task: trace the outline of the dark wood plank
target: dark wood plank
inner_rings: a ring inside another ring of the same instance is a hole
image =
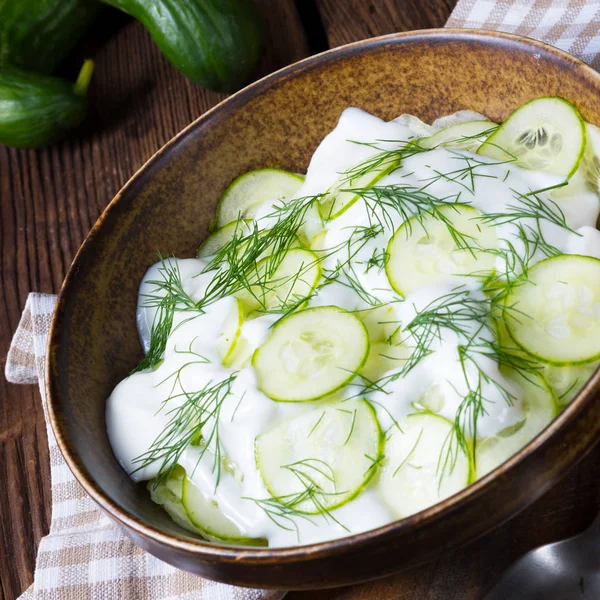
[[[10,340],[29,291],[57,292],[74,254],[97,217],[121,186],[152,154],[181,129],[219,101],[223,96],[202,89],[187,81],[167,63],[140,25],[112,10],[107,10],[61,69],[61,74],[73,76],[83,58],[89,56],[96,60],[96,71],[90,94],[91,106],[86,124],[66,141],[45,149],[21,151],[0,147],[0,241],[2,256],[0,271],[0,301],[5,309],[0,312],[0,361],[3,372]],[[37,544],[48,529],[51,516],[48,455],[44,419],[36,387],[9,385],[2,376],[0,380],[0,599],[13,600],[32,582]],[[256,76],[260,76],[309,55],[309,46],[293,0],[257,0],[265,25],[266,49]]]
[[[316,0],[327,35],[330,46],[333,47],[367,38],[395,32],[429,28],[443,27],[458,0]]]

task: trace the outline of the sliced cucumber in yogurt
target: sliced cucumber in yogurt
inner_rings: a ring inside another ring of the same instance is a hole
[[[365,169],[366,172],[355,177],[348,176],[343,178],[325,194],[319,204],[319,210],[321,218],[325,221],[334,219],[340,216],[358,200],[359,196],[350,190],[353,188],[368,188],[373,186],[382,178],[397,168],[400,163],[400,159],[387,161],[383,160],[381,164],[372,168]]]
[[[475,463],[477,478],[481,478],[507,460],[526,445],[548,425],[557,416],[557,403],[554,395],[543,378],[532,373],[522,374],[514,369],[506,372],[514,382],[519,384],[524,394],[522,403],[523,419],[517,423],[502,430],[496,435],[481,439],[477,441],[475,453]]]
[[[405,296],[424,286],[451,279],[456,275],[466,275],[475,274],[484,278],[494,272],[495,256],[491,253],[481,252],[476,249],[494,249],[498,246],[495,228],[484,224],[480,219],[480,213],[472,207],[461,205],[450,205],[439,208],[442,219],[430,214],[409,219],[398,229],[390,240],[387,249],[389,258],[386,265],[386,272],[391,285],[396,292]],[[461,233],[464,244],[458,245],[455,232]]]
[[[401,369],[412,354],[413,350],[404,345],[399,343],[376,342],[370,344],[369,354],[366,362],[360,371],[360,375],[366,382],[370,381],[375,382],[387,372]]]
[[[274,168],[267,168],[250,171],[236,178],[227,189],[219,201],[216,212],[215,224],[218,229],[238,219],[250,219],[254,217],[259,206],[268,201],[283,201],[294,196],[304,182],[304,176]]]
[[[433,135],[419,140],[419,145],[425,148],[431,148],[444,147],[459,150],[464,150],[476,152],[481,145],[498,127],[494,122],[486,120],[476,120],[453,125],[439,131]]]
[[[190,532],[201,535],[210,541],[234,544],[242,544],[254,546],[268,546],[267,540],[242,536],[236,525],[225,516],[215,503],[206,499],[199,489],[187,477],[184,468],[177,464],[165,481],[156,485],[152,479],[147,486],[153,501],[162,506],[172,519],[180,526]]]
[[[369,336],[370,342],[390,342],[394,341],[399,331],[399,324],[397,319],[394,314],[393,306],[389,305],[382,305],[371,309],[362,310],[355,313],[361,320],[367,329]]]
[[[586,146],[584,155],[582,160],[581,169],[585,178],[591,185],[596,193],[600,193],[600,128],[590,123],[586,123]]]
[[[585,124],[576,107],[564,99],[557,97],[543,97],[531,101],[516,109],[502,125],[479,148],[477,153],[497,160],[508,161],[516,159],[516,165],[524,168],[552,173],[569,178],[575,173],[582,159],[586,144],[586,135]]]
[[[299,309],[309,297],[321,276],[321,268],[319,259],[313,252],[299,248],[294,248],[287,252],[272,274],[274,264],[272,257],[267,257],[258,262],[255,269],[247,274],[247,280],[253,284],[239,291],[236,295],[243,303],[247,314],[254,311],[262,312],[277,310],[286,310],[293,307]]]
[[[147,487],[154,502],[162,506],[172,519],[180,526],[185,529],[194,533],[203,534],[189,519],[182,503],[182,488],[183,482],[186,476],[185,470],[180,466],[176,466],[167,479],[156,485],[154,479],[148,482]]]
[[[334,306],[323,306],[304,310],[293,314],[278,322],[265,342],[254,354],[252,361],[261,391],[274,400],[288,402],[299,402],[316,400],[336,391],[348,383],[363,366],[368,356],[369,342],[367,330],[361,321],[351,313]]]
[[[346,503],[360,493],[376,472],[381,455],[383,437],[373,408],[364,400],[350,400],[320,405],[312,410],[285,421],[257,438],[255,444],[256,463],[266,487],[272,496],[296,511],[311,514],[323,513]]]
[[[559,407],[562,408],[569,404],[583,387],[593,374],[599,365],[598,361],[590,364],[582,365],[564,366],[544,365],[541,373],[555,396]]]
[[[187,475],[182,481],[182,504],[189,520],[197,530],[201,532],[203,536],[212,541],[257,546],[264,546],[269,545],[265,539],[244,537],[234,522],[227,518],[218,506],[218,502],[209,500]]]
[[[323,221],[329,221],[340,216],[358,200],[360,196],[351,189],[368,188],[373,186],[384,177],[398,168],[402,161],[402,153],[399,149],[403,146],[408,147],[418,142],[404,141],[397,144],[398,152],[381,150],[342,174],[336,183],[329,188],[320,200],[319,205],[319,211]]]
[[[224,321],[223,328],[216,341],[216,347],[217,351],[221,357],[223,365],[227,366],[231,366],[232,360],[236,352],[236,347],[240,339],[241,329],[244,319],[244,311],[242,303],[235,298]]]
[[[559,255],[539,262],[529,270],[527,281],[520,285],[507,297],[504,318],[509,333],[515,342],[528,353],[541,361],[560,366],[589,363],[600,359],[600,259],[576,255]]]
[[[398,427],[393,428],[384,448],[385,459],[380,478],[380,489],[383,499],[397,518],[402,518],[425,509],[462,490],[469,483],[470,469],[469,458],[460,450],[448,457],[449,461],[444,460],[449,449],[448,442],[452,433],[452,423],[442,417],[429,413],[410,414]]]
[[[251,220],[236,220],[222,227],[207,237],[207,238],[200,246],[197,253],[197,258],[203,258],[215,255],[218,251],[235,238],[238,240],[248,235],[251,231]]]

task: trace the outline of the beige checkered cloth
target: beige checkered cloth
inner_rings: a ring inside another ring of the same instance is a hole
[[[596,68],[600,68],[600,0],[460,0],[451,15],[446,25],[448,27],[498,30],[517,34],[546,42],[570,53]]]
[[[48,421],[44,386],[44,363],[47,336],[57,296],[31,293],[28,298],[19,326],[13,338],[7,359],[6,378],[13,383],[40,383],[40,391],[46,419],[49,447],[52,487],[52,519],[49,534],[41,540],[37,558],[34,583],[21,598],[29,600],[280,600],[285,593],[236,587],[209,581],[176,569],[146,553],[122,534],[120,529],[93,502],[74,478],[62,457]]]
[[[53,513],[50,534],[42,539],[38,555],[34,583],[24,595],[27,599],[136,600],[188,599],[209,600],[257,600],[282,598],[283,593],[248,589],[213,583],[175,569],[147,554],[122,535],[117,527],[97,507],[74,479],[59,452],[52,431],[48,428],[51,465]],[[595,67],[600,67],[600,0],[460,0],[447,23],[448,27],[493,29],[515,33],[548,42],[581,58]],[[22,383],[42,382],[46,338],[56,297],[31,293],[11,346],[6,367],[6,376],[11,382]],[[45,411],[44,386],[39,386]]]

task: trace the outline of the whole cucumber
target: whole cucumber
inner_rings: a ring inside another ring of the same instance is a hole
[[[62,60],[92,22],[98,12],[100,5],[94,0],[0,0],[0,65],[7,64],[49,75]]]
[[[260,57],[262,41],[262,31],[259,17],[251,0],[103,0],[104,2],[127,12],[143,24],[167,59],[188,78],[199,85],[216,91],[229,92],[237,90],[248,80]]]
[[[36,74],[14,67],[6,66],[0,67],[0,143],[20,148],[42,146],[53,142],[64,136],[68,130],[78,125],[84,119],[87,108],[87,99],[86,94],[93,71],[93,61],[85,61],[75,84],[53,77]]]

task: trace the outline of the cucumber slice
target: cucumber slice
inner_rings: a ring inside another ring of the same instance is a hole
[[[210,235],[200,246],[197,253],[197,258],[204,258],[215,254],[235,237],[238,239],[249,234],[251,230],[250,226],[252,222],[251,220],[236,220],[222,227]]]
[[[361,173],[360,164],[356,167],[358,174],[356,177],[346,176],[340,179],[324,196],[319,203],[319,210],[321,217],[324,221],[332,220],[338,217],[354,204],[359,199],[358,195],[352,192],[343,190],[353,188],[366,188],[374,186],[377,182],[397,168],[401,161],[398,159],[384,160],[379,165],[366,169],[366,172]]]
[[[239,340],[244,317],[244,312],[242,303],[235,298],[224,322],[223,328],[216,341],[216,348],[219,355],[222,359],[222,364],[226,366],[231,366],[232,359],[235,355],[236,347]]]
[[[524,394],[522,408],[525,416],[523,420],[501,431],[495,436],[481,439],[477,441],[475,453],[475,462],[477,478],[482,477],[507,460],[526,445],[549,424],[550,424],[557,414],[557,404],[555,398],[543,377],[528,374],[526,378],[516,370],[504,372],[521,387]]]
[[[600,359],[600,259],[576,255],[560,255],[540,261],[530,269],[527,281],[518,287],[507,297],[504,318],[510,335],[520,347],[543,362],[556,365],[583,364]]]
[[[277,323],[265,343],[255,351],[252,362],[257,374],[260,389],[273,400],[295,402],[316,400],[341,388],[361,369],[368,355],[369,345],[367,330],[358,318],[346,311],[333,305],[308,309],[292,314]]]
[[[371,342],[393,342],[398,335],[399,329],[399,324],[395,316],[393,307],[389,305],[385,305],[371,309],[359,311],[355,314],[361,319],[367,330]]]
[[[321,218],[319,205],[313,202],[306,211],[304,221],[299,229],[297,233],[301,242],[305,247],[313,249],[313,245],[316,238],[320,236],[323,232],[324,227],[322,218]]]
[[[201,245],[197,253],[197,258],[204,258],[213,256],[236,236],[239,243],[234,247],[239,253],[247,247],[248,242],[242,242],[241,238],[248,236],[252,233],[252,220],[239,220],[228,224],[211,234]],[[289,243],[289,249],[296,248],[302,248],[303,246],[298,236],[294,236]],[[269,245],[258,258],[259,261],[267,257],[272,255],[273,247]],[[263,230],[258,233],[259,238],[267,234],[267,230]]]
[[[202,534],[202,531],[195,527],[188,517],[182,503],[182,489],[183,481],[186,476],[185,470],[181,466],[176,466],[165,481],[156,486],[154,480],[148,481],[147,488],[153,501],[162,506],[173,520],[173,521],[186,530],[198,534]]]
[[[238,527],[229,519],[223,513],[219,508],[217,503],[206,498],[200,489],[185,475],[182,485],[182,504],[188,519],[198,531],[210,541],[257,546],[268,546],[267,540],[256,538],[251,538],[243,536]]]
[[[555,396],[559,407],[563,407],[568,405],[591,377],[599,365],[598,361],[590,364],[559,367],[552,365],[545,365],[541,373]]]
[[[470,470],[469,458],[463,453],[458,451],[454,465],[443,470],[444,455],[449,437],[452,431],[452,424],[442,417],[428,413],[411,414],[400,424],[400,428],[393,428],[384,448],[385,459],[380,478],[380,491],[385,502],[398,518],[403,518],[425,509],[456,493],[468,485]]]
[[[248,275],[249,281],[257,281],[257,285],[253,285],[248,289],[242,289],[236,295],[243,303],[247,313],[258,311],[287,310],[294,306],[297,310],[303,306],[303,299],[307,299],[318,282],[321,275],[321,268],[319,259],[313,252],[302,249],[291,249],[287,253],[273,274],[268,276],[268,271],[272,266],[272,259],[268,256],[257,263],[255,272]]]
[[[480,120],[484,121],[488,120],[484,115],[478,112],[470,110],[460,110],[448,115],[437,118],[432,124],[433,131],[440,131],[455,125]]]
[[[458,247],[446,223],[432,215],[411,218],[402,225],[391,238],[387,248],[389,258],[385,268],[390,283],[396,292],[404,296],[409,294],[422,287],[438,282],[450,280],[456,275],[478,274],[485,278],[494,272],[495,258],[493,254]],[[449,205],[439,209],[454,229],[468,237],[469,246],[489,249],[498,247],[495,228],[484,224],[479,218],[480,213],[472,207],[461,205]]]
[[[454,149],[476,152],[481,145],[496,129],[497,125],[491,121],[483,120],[476,120],[462,123],[451,126],[441,130],[429,137],[420,139],[418,143],[425,148],[450,147]]]
[[[253,218],[259,206],[268,200],[284,200],[292,197],[299,189],[304,181],[303,176],[282,170],[271,168],[267,168],[250,171],[236,178],[226,190],[219,201],[216,211],[215,225],[219,228],[239,219],[248,219]]]
[[[439,384],[432,384],[414,406],[419,411],[423,409],[430,413],[439,413],[444,409],[446,402],[446,397],[442,391]]]
[[[552,173],[569,178],[575,173],[583,156],[586,144],[585,124],[576,107],[564,99],[557,97],[543,97],[531,101],[516,109],[495,133],[493,133],[479,149],[477,153],[498,160],[510,160],[511,156],[516,157],[518,167]]]
[[[407,347],[401,344],[391,344],[383,342],[370,343],[369,354],[365,363],[360,372],[365,379],[371,381],[376,381],[387,372],[393,370],[400,370],[411,355],[413,351]]]
[[[592,186],[596,194],[600,193],[600,128],[590,123],[586,123],[586,146],[582,161],[582,171],[585,178]]]
[[[431,135],[435,132],[432,126],[424,122],[416,116],[408,114],[402,114],[392,120],[392,121],[400,124],[408,128],[411,133],[410,139],[416,139]]]
[[[326,404],[285,421],[270,431],[259,436],[255,443],[256,463],[266,487],[273,497],[283,499],[296,511],[311,514],[323,513],[346,503],[360,493],[375,473],[381,453],[383,438],[374,410],[365,400],[351,400]]]

